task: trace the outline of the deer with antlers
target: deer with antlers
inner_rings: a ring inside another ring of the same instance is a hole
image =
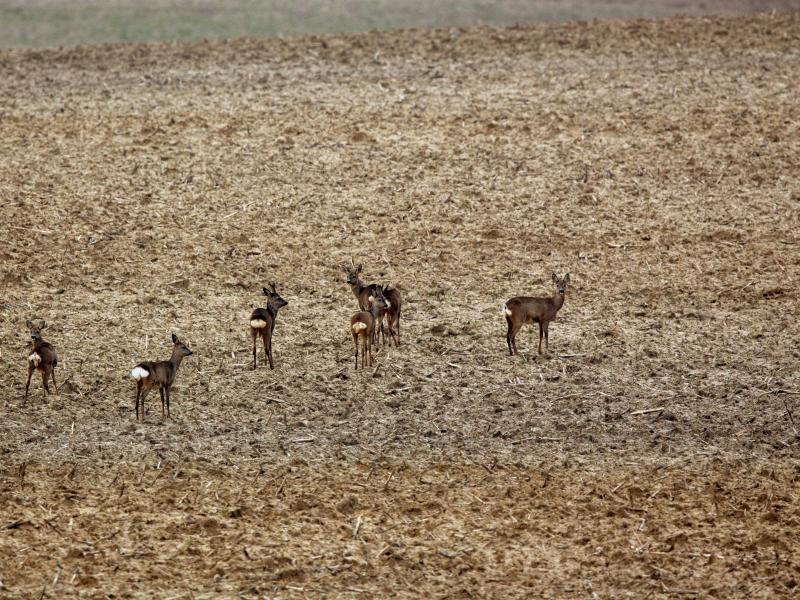
[[[279,309],[287,305],[288,302],[281,298],[276,289],[276,283],[272,282],[269,289],[265,287],[262,289],[264,294],[268,299],[266,308],[257,308],[251,314],[249,323],[253,345],[253,369],[257,368],[257,362],[256,358],[257,352],[256,346],[258,337],[262,337],[265,355],[268,361],[270,369],[273,369],[272,342],[272,338],[276,320]]]
[[[363,268],[362,264],[356,265],[351,258],[351,265],[342,265],[342,269],[346,274],[346,280],[358,302],[361,311],[370,311],[370,303],[369,298],[374,295],[376,289],[381,288],[387,303],[387,308],[379,313],[374,334],[376,345],[378,340],[378,334],[382,335],[385,344],[385,336],[383,326],[384,317],[386,319],[390,336],[396,346],[400,346],[400,319],[402,303],[402,296],[398,289],[388,286],[382,287],[378,284],[364,284],[359,276]]]
[[[139,410],[141,405],[141,420],[144,421],[145,415],[145,399],[150,390],[157,387],[161,395],[162,417],[170,417],[170,393],[179,367],[184,357],[190,356],[194,353],[174,333],[172,334],[173,350],[169,360],[154,362],[149,361],[137,364],[131,372],[131,376],[136,382],[136,390],[135,409],[137,421],[139,418]]]
[[[35,323],[30,320],[26,320],[26,324],[29,329],[31,337],[31,351],[28,357],[28,374],[25,392],[27,398],[32,375],[35,370],[40,370],[42,377],[43,387],[46,395],[49,393],[48,379],[52,377],[53,383],[57,393],[57,388],[54,370],[58,363],[58,358],[55,349],[53,345],[43,340],[41,333],[47,326],[46,321],[40,320]]]
[[[517,351],[515,340],[518,332],[525,323],[539,323],[539,338],[538,353],[542,352],[542,340],[544,336],[546,348],[549,347],[549,323],[555,319],[558,312],[564,303],[567,286],[570,280],[569,272],[560,279],[554,272],[551,277],[556,287],[552,297],[528,297],[522,296],[509,299],[503,306],[503,311],[505,315],[508,327],[507,336],[507,342],[510,355],[514,355]]]

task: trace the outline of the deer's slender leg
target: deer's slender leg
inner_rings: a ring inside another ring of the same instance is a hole
[[[274,334],[274,329],[270,329],[268,340],[269,352],[270,369],[271,368],[272,370],[273,366],[273,357],[272,338],[273,332]]]
[[[47,370],[43,369],[41,371],[44,390],[46,395],[50,393],[48,382],[48,375]]]
[[[165,405],[166,407],[165,395],[164,386],[160,386],[159,389],[161,401],[162,415],[162,420],[165,416]]]
[[[543,324],[544,330],[544,334],[546,351],[549,351],[549,322],[547,322]]]
[[[369,334],[365,331],[362,340],[362,351],[361,355],[362,357],[361,366],[362,370],[364,369],[369,359],[368,354]]]
[[[271,340],[270,336],[271,332],[265,331],[264,336],[264,343],[265,353],[267,357],[269,363],[270,369],[273,369],[273,361],[271,349]]]
[[[516,337],[523,324],[522,322],[519,323],[512,326],[511,334],[511,343],[513,350],[513,354],[518,354],[516,343]]]
[[[253,345],[253,368],[255,371],[257,363],[256,361],[257,349],[257,337],[256,335],[252,335]]]
[[[538,352],[539,354],[543,353],[541,348],[543,335],[544,327],[542,322],[540,320],[539,325],[539,337]]]
[[[507,343],[510,355],[513,356],[514,353],[512,347],[512,340],[513,326],[511,318],[506,314],[507,327],[508,325],[507,334]]]
[[[146,393],[142,381],[138,381],[137,384],[136,409],[136,416],[139,421],[139,412],[141,409],[141,420],[144,421],[144,400]]]
[[[358,367],[358,361],[359,341],[357,333],[353,333],[353,338],[355,349],[355,368],[357,371]]]
[[[29,392],[29,388],[32,375],[32,374],[35,369],[30,363],[29,365],[27,382],[26,384],[25,397],[27,397]]]
[[[361,342],[361,365],[362,371],[365,367],[367,356],[367,348],[368,340],[369,336],[366,330],[362,333]]]
[[[145,399],[151,389],[143,386],[140,397],[141,422],[144,422],[145,418]]]
[[[170,409],[170,394],[171,388],[167,387],[165,390],[166,402],[166,406],[167,418],[171,418]]]

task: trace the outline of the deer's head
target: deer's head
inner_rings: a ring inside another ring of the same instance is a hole
[[[41,333],[47,326],[46,322],[43,320],[32,321],[30,320],[26,320],[26,324],[29,329],[31,337],[35,342],[42,339]]]
[[[173,332],[172,336],[172,340],[174,345],[174,348],[179,350],[184,356],[191,356],[193,353],[185,343],[183,343]]]
[[[562,277],[558,277],[556,273],[552,273],[552,279],[556,286],[557,290],[560,295],[564,295],[567,289],[567,286],[570,280],[569,272]]]
[[[361,273],[363,266],[362,264],[355,265],[351,259],[351,265],[342,265],[342,269],[346,274],[346,281],[350,286],[354,285],[358,282],[359,278],[359,274]]]
[[[289,303],[279,295],[276,289],[276,283],[271,281],[269,289],[266,287],[262,288],[263,292],[268,299],[267,303],[267,307],[271,309],[275,312]]]

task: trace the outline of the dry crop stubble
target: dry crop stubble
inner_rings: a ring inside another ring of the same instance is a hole
[[[0,54],[0,187],[3,369],[2,516],[0,579],[15,594],[206,592],[294,596],[379,594],[586,595],[700,594],[767,596],[795,591],[797,509],[797,344],[798,108],[790,83],[797,79],[797,15],[724,20],[694,19],[166,45],[90,47]],[[403,346],[381,349],[374,369],[353,373],[348,321],[357,304],[337,267],[353,255],[365,264],[365,278],[397,284],[404,293]],[[550,271],[571,272],[573,285],[551,333],[549,357],[535,355],[535,327],[518,336],[519,357],[507,358],[502,302],[513,295],[550,293]],[[171,421],[162,422],[151,396],[145,425],[134,423],[131,367],[139,360],[168,358],[172,330],[192,347],[173,388]],[[24,401],[25,318],[44,317],[59,354],[59,395]],[[264,283],[274,279],[289,305],[280,312],[273,341],[276,368],[252,370],[247,319]]]

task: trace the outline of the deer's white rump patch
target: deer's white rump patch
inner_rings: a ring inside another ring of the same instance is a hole
[[[137,366],[131,372],[131,377],[137,381],[147,378],[149,376],[149,372],[145,369],[141,367]]]
[[[363,330],[367,329],[367,325],[364,323],[358,322],[360,323],[354,323],[352,327],[354,332],[359,332]]]
[[[508,308],[506,303],[503,304],[502,312],[506,315],[510,316],[512,315],[512,311]]]
[[[40,365],[41,361],[41,357],[38,353],[34,352],[28,356],[30,362],[33,362],[34,366],[37,367]]]
[[[264,328],[267,326],[267,322],[261,319],[254,319],[250,321],[250,326],[255,329],[259,329]]]

